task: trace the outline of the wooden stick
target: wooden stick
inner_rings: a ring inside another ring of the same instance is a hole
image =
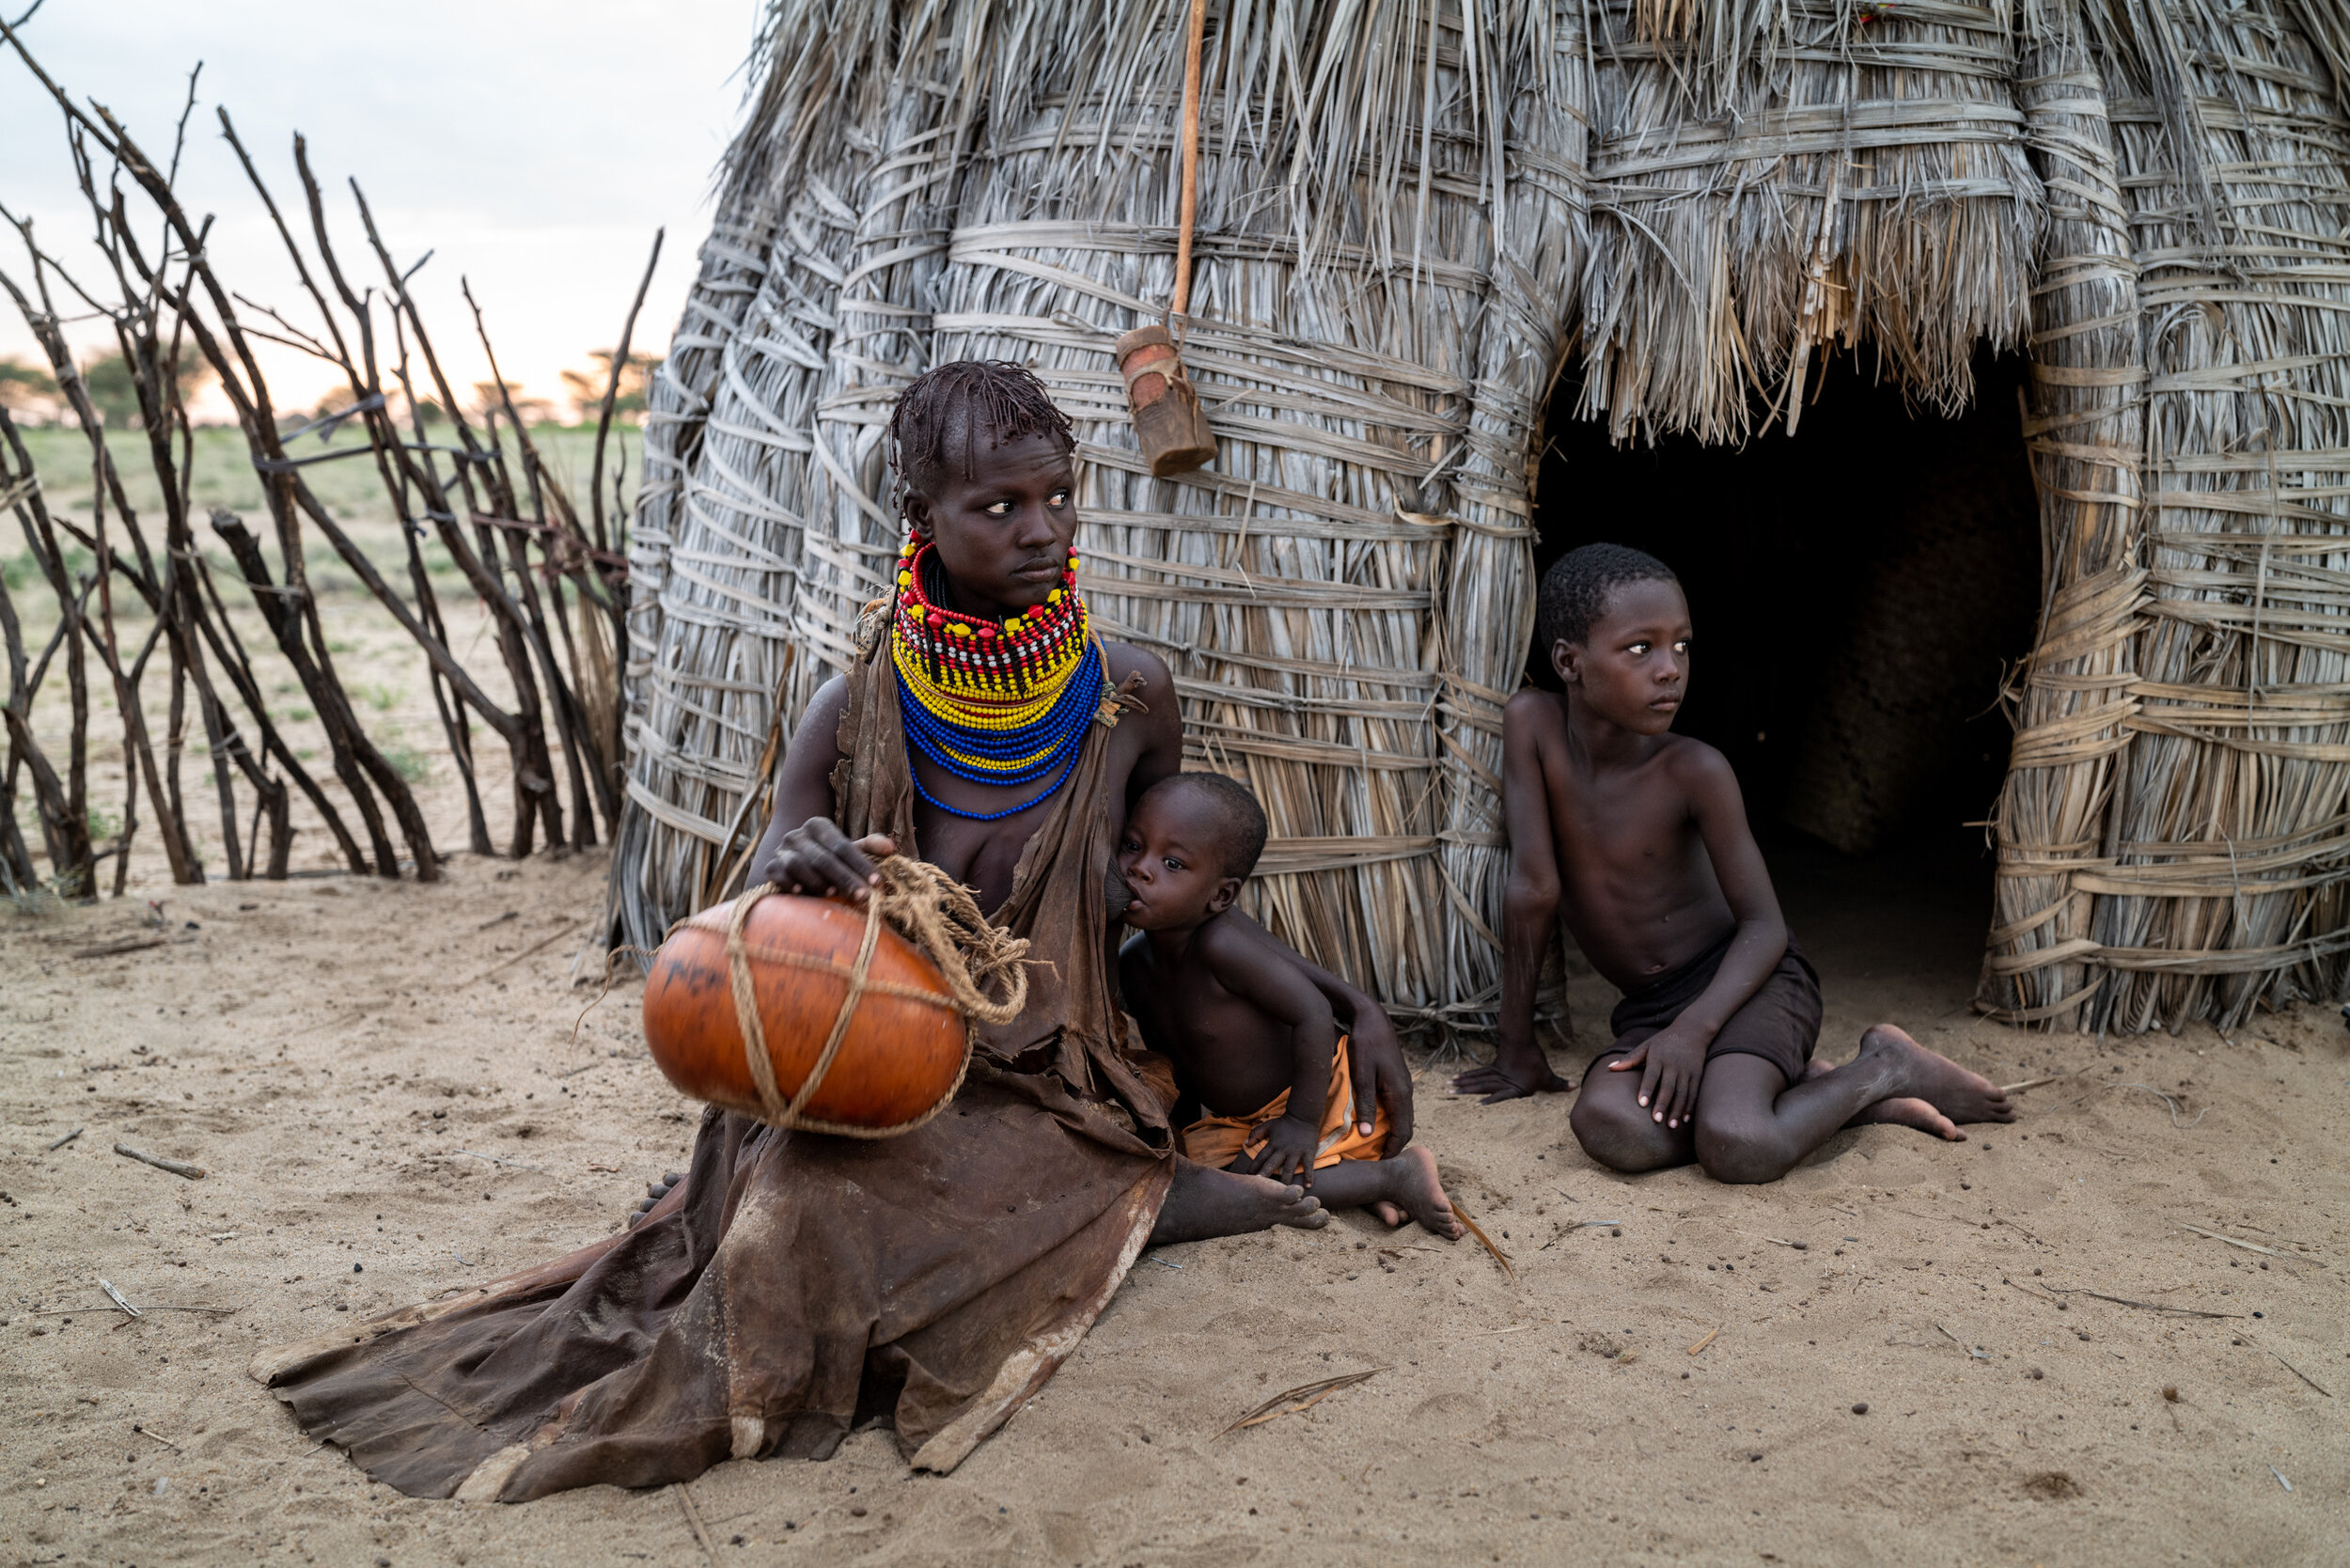
[[[695,1537],[708,1560],[713,1564],[719,1560],[686,1483],[675,1482],[671,1489]]]
[[[656,269],[666,230],[657,227],[646,269],[626,316],[611,362],[606,392],[601,404],[592,461],[589,490],[596,549],[610,550],[610,544],[601,491],[605,463],[605,449],[619,386],[628,368],[634,329]]]
[[[1202,65],[1206,0],[1192,0],[1189,17],[1183,107],[1178,252],[1170,316],[1186,315],[1191,283],[1193,237],[1197,210],[1197,177],[1201,123]]]
[[[1366,1380],[1387,1368],[1376,1368],[1295,1387],[1269,1399],[1219,1433],[1219,1436],[1286,1415],[1301,1413],[1310,1408],[1329,1394]],[[1292,1401],[1302,1402],[1288,1409],[1278,1408]]]
[[[1988,1360],[1992,1358],[1978,1347],[1969,1346],[1939,1323],[1935,1322],[1933,1325],[1954,1344],[1960,1348],[1971,1358]]]
[[[1720,1325],[1706,1333],[1700,1340],[1686,1348],[1686,1355],[1694,1356],[1705,1350],[1717,1337],[1720,1331]]]
[[[509,1167],[543,1173],[540,1168],[526,1165],[508,1159],[464,1149],[457,1149],[452,1152],[457,1154],[479,1158],[498,1166]]]
[[[164,945],[169,939],[161,935],[147,935],[129,938],[73,950],[65,955],[69,960],[85,960],[129,953]]]
[[[2322,1395],[2330,1399],[2334,1396],[2299,1369],[2274,1351],[2262,1347],[2289,1371],[2293,1372],[2296,1377]]]
[[[2178,1308],[2121,1297],[2078,1288],[2044,1287],[2052,1294],[2061,1295],[2078,1294],[2112,1303],[2165,1314],[2209,1319],[2241,1319],[2245,1314],[2217,1312]]]
[[[324,1028],[338,1027],[345,1024],[360,1021],[365,1018],[369,1008],[387,1004],[384,1003],[370,1003],[366,1005],[296,1029],[268,1043],[282,1044],[306,1034]]]
[[[2067,1073],[2026,1080],[2015,1084],[2000,1086],[2000,1092],[2010,1094],[2019,1093],[2031,1089],[2060,1081],[2077,1074],[2075,1074]]]
[[[204,1168],[177,1160],[146,1152],[121,1142],[116,1142],[113,1147],[115,1152],[173,1174],[191,1180],[202,1179],[208,1173]]]
[[[55,1152],[80,1137],[86,1129],[78,1126],[70,1132],[48,1145],[45,1152]]]
[[[1502,1268],[1509,1278],[1514,1281],[1515,1272],[1508,1256],[1500,1250],[1486,1233],[1466,1213],[1456,1197],[1452,1202],[1454,1214],[1467,1230],[1485,1248]]]
[[[2216,1232],[2195,1225],[2179,1222],[2182,1229],[2211,1239],[2219,1240],[2228,1245],[2253,1252],[2292,1262],[2310,1263],[2314,1266],[2325,1267],[2323,1262]]]
[[[132,1426],[133,1433],[148,1437],[178,1451],[184,1451],[180,1446],[158,1433],[146,1429],[143,1424],[134,1422]]]
[[[571,933],[567,926],[553,933],[455,988],[459,992],[493,976],[564,938]]]

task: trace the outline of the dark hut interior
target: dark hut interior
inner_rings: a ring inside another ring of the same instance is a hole
[[[1830,363],[1792,437],[1778,425],[1739,447],[1680,436],[1614,447],[1604,425],[1564,417],[1576,390],[1566,384],[1554,394],[1539,483],[1538,572],[1578,544],[1606,540],[1649,550],[1683,577],[1699,639],[1690,695],[1677,729],[1719,747],[1736,766],[1757,830],[1796,918],[1807,902],[1930,902],[1949,916],[1951,939],[1978,949],[1994,862],[1982,823],[1998,795],[2012,730],[1998,700],[2003,675],[2031,648],[2041,572],[2038,512],[2016,406],[2027,363],[2017,356],[1980,360],[1975,399],[1953,416],[1913,402],[1847,355]],[[1556,689],[1545,650],[1531,649],[1528,678]]]

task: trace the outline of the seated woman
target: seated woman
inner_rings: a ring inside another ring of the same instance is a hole
[[[910,534],[892,595],[869,612],[851,671],[818,691],[785,755],[753,875],[791,893],[865,899],[875,855],[916,854],[976,887],[993,920],[1034,944],[1026,1011],[1010,1025],[985,1028],[955,1104],[906,1136],[870,1142],[780,1130],[714,1107],[705,1112],[688,1171],[636,1227],[537,1270],[259,1357],[254,1365],[312,1435],[342,1445],[371,1476],[412,1495],[518,1501],[588,1482],[643,1485],[689,1480],[728,1456],[829,1456],[862,1411],[891,1415],[901,1450],[916,1467],[949,1470],[1052,1375],[1147,1246],[1327,1219],[1299,1185],[1193,1165],[1178,1156],[1164,1101],[1141,1078],[1110,990],[1115,851],[1130,803],[1180,767],[1181,730],[1171,677],[1154,656],[1092,636],[1074,583],[1073,435],[1040,383],[1011,365],[963,363],[934,368],[907,388],[892,419],[893,456]],[[1393,1153],[1409,1138],[1411,1090],[1385,1016],[1362,995],[1324,976],[1333,1007],[1354,1033],[1361,1130],[1385,1107]]]

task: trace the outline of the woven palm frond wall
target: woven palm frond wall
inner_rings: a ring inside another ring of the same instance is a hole
[[[2150,0],[2027,7],[1799,0],[1770,7],[1414,0],[1210,5],[1197,259],[1183,348],[1220,441],[1211,468],[1163,481],[1139,462],[1109,345],[1166,312],[1175,260],[1183,0],[777,0],[754,65],[760,84],[678,337],[655,384],[632,556],[629,817],[613,871],[619,926],[639,944],[739,881],[777,751],[814,689],[838,669],[898,542],[880,437],[896,392],[929,365],[980,355],[1031,363],[1078,425],[1086,587],[1104,632],[1157,651],[1176,674],[1192,761],[1246,778],[1266,802],[1276,833],[1252,895],[1274,930],[1438,1032],[1481,1027],[1498,995],[1500,708],[1521,679],[1531,618],[1532,463],[1545,418],[1598,418],[1627,442],[1676,431],[1731,442],[1796,412],[1819,350],[1858,350],[1921,403],[1964,404],[1978,347],[2026,350],[2045,564],[2039,644],[2013,683],[2018,735],[1993,830],[2000,863],[1982,1005],[2017,1023],[2135,1029],[2341,990],[2350,936],[2350,688],[2344,519],[2344,124],[2335,63],[2350,59],[2350,24],[2323,0],[2259,0],[2228,12]],[[1581,392],[1550,401],[1563,368]]]

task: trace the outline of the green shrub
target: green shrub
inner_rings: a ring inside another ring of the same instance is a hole
[[[403,743],[397,743],[383,747],[384,757],[403,780],[413,785],[425,781],[431,772],[431,761],[429,756]]]

